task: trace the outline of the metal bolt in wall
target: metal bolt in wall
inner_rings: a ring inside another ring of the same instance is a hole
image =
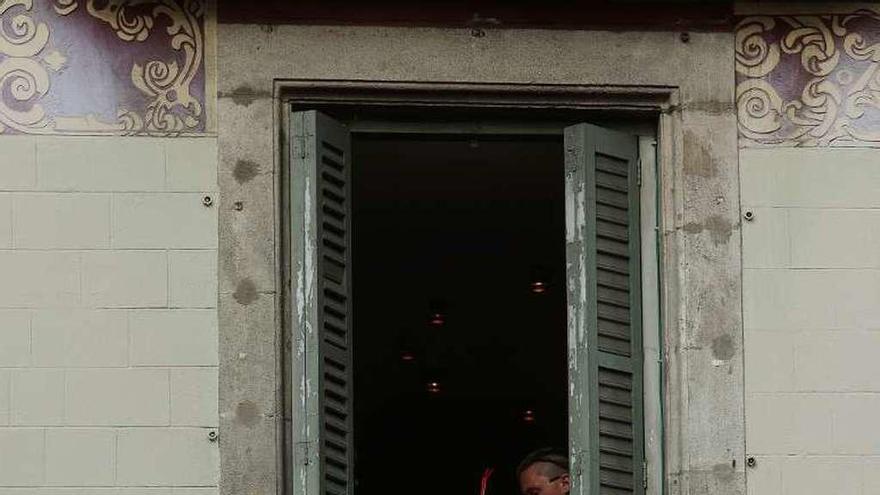
[[[211,430],[208,434],[208,440],[211,442],[216,442],[218,439],[218,435],[217,431],[213,430]]]
[[[207,195],[203,197],[202,202],[205,207],[211,207],[213,204],[213,198],[209,195]]]
[[[752,456],[749,456],[746,461],[746,465],[751,468],[755,467],[757,463],[756,458]]]
[[[755,217],[754,212],[750,210],[748,210],[744,212],[743,217],[746,221],[753,221]]]

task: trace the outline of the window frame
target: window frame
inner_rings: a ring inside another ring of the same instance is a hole
[[[429,83],[384,84],[395,90],[387,92],[364,91],[364,87],[358,83],[322,81],[316,86],[311,82],[286,83],[280,106],[282,126],[281,145],[288,150],[289,117],[294,108],[351,108],[366,109],[433,106],[469,112],[483,111],[503,113],[508,110],[536,108],[565,110],[584,114],[583,121],[593,120],[589,114],[599,111],[607,115],[637,117],[660,122],[655,136],[640,136],[640,153],[646,142],[654,145],[665,138],[671,140],[672,127],[662,125],[669,101],[677,94],[673,88],[629,88],[618,92],[610,88],[597,89],[584,86],[553,87],[556,91],[543,93],[528,85],[441,85]],[[645,416],[643,420],[645,435],[646,480],[651,479],[645,494],[654,495],[664,492],[662,434],[665,421],[662,414],[665,397],[660,395],[650,397],[646,394],[663,394],[663,364],[658,353],[644,350],[645,365],[643,380],[654,374],[652,387],[643,385]],[[653,241],[659,249],[651,249],[653,259],[646,259],[647,252],[642,252],[642,274],[646,265],[656,265],[658,274],[663,272],[659,247],[662,242],[657,236],[661,181],[658,175],[656,155],[652,157],[653,201],[646,202],[645,187],[641,189],[642,245]],[[656,305],[651,312],[643,310],[643,330],[662,330],[659,292],[660,286],[659,275],[653,279],[658,284],[650,288],[646,280],[642,285],[643,302],[646,292],[657,293],[650,297]],[[521,122],[506,129],[501,125],[476,126],[463,132],[499,134],[507,133],[528,135],[529,126]],[[297,471],[293,470],[291,437],[288,432],[285,464],[287,493],[313,495],[297,488],[291,475]],[[363,132],[387,132],[392,129],[382,126],[382,118],[368,123],[360,122],[351,127],[352,134]],[[429,125],[403,125],[392,123],[393,132],[437,133],[438,129]],[[563,136],[564,124],[557,124],[532,126],[534,134],[557,134]],[[286,351],[296,347],[291,341],[290,308],[285,307]],[[287,384],[285,402],[288,427],[295,418],[289,417],[296,398],[290,395],[290,388]],[[289,351],[286,355],[285,379],[292,381],[299,380],[289,365],[292,356]],[[287,251],[284,261],[286,288],[290,287],[290,257]],[[646,223],[645,209],[650,208],[653,225]],[[289,198],[285,192],[283,210],[289,214]],[[282,221],[282,231],[288,227],[289,221]],[[289,165],[285,161],[284,173],[289,173]],[[282,178],[281,184],[288,184],[289,178]],[[577,379],[568,376],[569,383],[575,383]],[[653,341],[663,342],[662,334]],[[291,239],[287,231],[282,239]],[[281,156],[289,156],[286,150]]]

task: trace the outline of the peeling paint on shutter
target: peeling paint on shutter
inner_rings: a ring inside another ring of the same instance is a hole
[[[294,384],[294,400],[300,402],[294,417],[294,494],[348,495],[352,493],[353,475],[352,343],[350,225],[350,135],[343,125],[316,111],[293,112],[291,119],[291,227],[293,321],[298,338],[294,354],[300,380]]]
[[[567,247],[569,315],[570,435],[574,485],[572,492],[585,495],[644,494],[643,478],[642,345],[641,337],[638,178],[638,142],[636,137],[581,123],[565,130],[566,163]]]

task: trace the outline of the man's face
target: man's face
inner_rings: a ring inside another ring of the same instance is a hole
[[[523,471],[520,476],[520,490],[523,495],[565,495],[569,493],[570,487],[570,478],[568,474],[562,474],[558,476],[549,477],[545,474],[546,470],[540,464],[542,463],[536,463]]]

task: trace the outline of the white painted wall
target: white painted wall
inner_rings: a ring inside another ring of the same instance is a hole
[[[880,149],[745,149],[740,152],[743,211],[752,210],[756,219],[743,223],[744,304],[747,452],[757,458],[757,466],[747,470],[748,492],[752,495],[875,495],[880,493],[880,268]]]
[[[0,495],[102,494],[107,495],[207,495],[217,493],[219,462],[217,444],[208,441],[208,433],[217,427],[217,156],[215,138],[0,137]],[[214,198],[214,207],[205,207],[201,200],[207,193]]]

